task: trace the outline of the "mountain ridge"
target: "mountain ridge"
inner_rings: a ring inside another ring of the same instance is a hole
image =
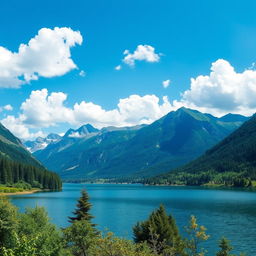
[[[80,138],[65,136],[59,142],[49,145],[43,150],[34,153],[35,156],[49,168],[56,171],[61,174],[63,178],[104,178],[137,175],[143,175],[147,176],[163,172],[168,165],[173,168],[188,162],[198,156],[236,129],[243,122],[227,122],[221,121],[217,118],[191,109],[182,108],[176,111],[173,111],[149,125],[136,127],[124,128],[104,128],[97,132],[92,132],[87,136]],[[157,166],[160,168],[153,168]]]
[[[166,173],[151,179],[149,183],[165,183],[175,184],[182,183],[186,185],[202,185],[206,183],[233,186],[252,186],[252,181],[256,181],[256,113],[253,116],[232,133],[214,146],[206,151],[203,155],[191,162],[175,170],[170,171]]]

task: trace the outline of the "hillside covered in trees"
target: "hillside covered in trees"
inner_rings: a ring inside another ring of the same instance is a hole
[[[23,146],[20,140],[16,137],[7,129],[2,125],[0,123],[0,183],[3,185],[11,186],[16,183],[23,182],[27,183],[31,186],[46,189],[50,189],[57,190],[61,188],[61,181],[58,175],[45,169],[42,164],[33,157]]]
[[[215,146],[208,150],[204,155],[184,166],[180,168],[147,180],[146,183],[155,184],[173,184],[196,185],[201,185],[205,184],[214,185],[221,185],[241,187],[249,187],[254,185],[256,180],[256,114],[251,119],[247,121],[239,128]]]

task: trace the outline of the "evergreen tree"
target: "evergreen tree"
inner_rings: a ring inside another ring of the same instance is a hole
[[[174,219],[171,215],[168,216],[165,209],[163,205],[159,205],[161,206],[149,216],[149,219],[143,222],[139,222],[134,226],[133,230],[134,236],[134,240],[136,243],[147,242],[155,253],[162,253],[164,250],[172,248],[174,255],[184,255],[183,252],[184,249],[183,242],[180,236]]]
[[[0,184],[11,185],[23,181],[31,185],[40,183],[44,189],[58,190],[62,188],[62,183],[60,177],[55,173],[51,172],[47,170],[42,167],[37,167],[22,163],[17,162],[5,157],[0,154]]]
[[[73,213],[75,216],[73,217],[69,217],[69,222],[74,223],[75,221],[86,220],[89,222],[90,222],[93,217],[89,212],[92,206],[90,202],[89,201],[89,196],[86,190],[84,188],[81,192],[81,196],[78,201],[77,206],[76,204],[77,208]],[[93,225],[94,227],[94,224]]]
[[[95,239],[97,238],[98,234],[94,227],[92,227],[91,223],[84,219],[82,219],[78,221],[77,220],[73,222],[71,226],[68,227],[63,230],[64,238],[65,243],[66,241],[66,248],[70,250],[74,256],[87,256],[92,255],[88,253],[89,248],[95,243]]]
[[[215,255],[218,256],[231,256],[233,255],[229,253],[231,252],[233,248],[230,244],[229,240],[227,240],[227,239],[223,237],[220,241],[219,243],[219,247],[221,248],[219,252]]]

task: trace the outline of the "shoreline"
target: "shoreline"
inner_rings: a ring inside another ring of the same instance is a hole
[[[138,182],[139,183],[119,182],[64,182],[62,183],[73,184],[86,184],[101,185],[105,184],[109,185],[113,184],[118,185],[139,185],[137,184],[144,186],[164,187],[187,187],[196,188],[213,189],[230,190],[242,190],[255,192],[256,190],[256,186],[248,187],[239,187],[229,186],[221,184],[216,185],[212,184],[206,184],[198,185],[192,186],[194,185],[176,184],[145,184]]]
[[[0,193],[0,196],[5,196],[18,195],[22,195],[31,194],[43,191],[39,189],[34,189],[36,190],[31,190],[16,192],[10,193],[12,192],[4,193]]]

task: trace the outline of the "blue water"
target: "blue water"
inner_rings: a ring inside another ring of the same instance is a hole
[[[10,200],[24,212],[25,207],[44,206],[47,210],[53,222],[60,227],[64,227],[68,225],[67,217],[72,215],[77,200],[80,196],[80,189],[86,188],[90,196],[93,206],[92,213],[95,217],[94,222],[98,224],[98,228],[102,230],[106,228],[114,232],[116,235],[128,238],[132,238],[132,226],[138,221],[146,219],[150,213],[162,203],[164,204],[169,213],[172,213],[181,231],[184,235],[184,227],[188,222],[190,216],[195,214],[199,223],[207,227],[207,231],[211,236],[208,242],[204,243],[203,247],[209,251],[208,255],[213,256],[217,248],[217,242],[223,235],[231,240],[232,244],[235,248],[234,252],[244,252],[252,256],[256,255],[256,193],[236,190],[213,190],[200,188],[182,187],[164,187],[133,185],[91,184],[64,184],[63,192],[48,192],[26,195],[12,196]]]

